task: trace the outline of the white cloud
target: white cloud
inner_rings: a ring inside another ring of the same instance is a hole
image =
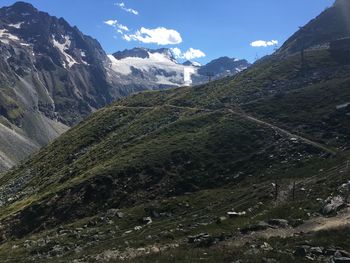
[[[110,26],[111,26],[115,27],[118,23],[118,21],[116,20],[106,20],[108,21],[104,21],[104,23]]]
[[[173,54],[175,57],[176,58],[181,58],[182,56],[182,51],[178,48],[172,48],[171,50]]]
[[[259,40],[252,42],[250,45],[253,47],[265,47],[278,45],[278,40],[265,41],[263,40]]]
[[[183,53],[183,57],[188,60],[191,60],[197,58],[201,58],[206,56],[205,53],[200,50],[191,48],[190,49]]]
[[[169,45],[178,44],[182,43],[182,38],[179,32],[176,31],[176,30],[164,28],[165,27],[160,27],[153,29],[149,29],[142,27],[141,29],[137,30],[134,34],[124,35],[124,39],[128,41],[140,41],[140,42],[149,44],[151,43],[161,45]]]
[[[129,42],[131,41],[131,39],[128,35],[124,34],[122,37],[123,39]]]
[[[121,24],[119,25],[118,26],[119,30],[125,31],[129,31],[129,28],[126,26]]]
[[[179,58],[188,60],[192,60],[197,58],[201,58],[206,56],[206,54],[200,50],[199,49],[189,48],[187,51],[183,52],[178,48],[172,48],[171,50],[175,58]]]
[[[116,20],[106,20],[108,21],[104,21],[104,23],[115,28],[116,29],[118,30],[116,31],[122,34],[124,30],[125,31],[128,32],[129,30],[130,29],[126,26],[122,24],[121,24]]]
[[[136,15],[137,15],[140,13],[136,10],[131,8],[127,8],[124,2],[122,2],[114,4],[120,7],[120,8],[129,13]]]

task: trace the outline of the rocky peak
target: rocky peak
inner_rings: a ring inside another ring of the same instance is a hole
[[[328,8],[317,17],[309,22],[287,40],[277,53],[292,53],[301,51],[302,49],[317,48],[328,48],[330,43],[331,42],[343,38],[350,37],[350,1],[346,0],[337,0],[332,7]]]
[[[147,49],[145,48],[134,48],[130,50],[126,49],[123,51],[119,51],[114,53],[113,55],[116,59],[120,60],[126,58],[133,57],[145,59],[143,58],[149,58],[149,54]]]
[[[201,64],[197,62],[188,60],[183,63],[181,64],[185,66],[202,67],[201,66]]]
[[[96,109],[104,106],[113,100],[114,91],[107,79],[105,65],[107,57],[99,43],[91,37],[86,36],[75,27],[70,26],[63,18],[58,18],[37,10],[33,5],[22,2],[18,2],[11,6],[0,8],[0,84],[1,88],[0,97],[0,118],[5,119],[12,131],[9,136],[24,138],[25,146],[21,140],[14,140],[15,142],[4,154],[9,161],[4,162],[0,159],[0,168],[8,167],[17,162],[39,147],[46,144],[72,125],[76,123]],[[0,134],[0,144],[6,143],[9,137],[1,129]]]
[[[177,62],[177,61],[170,49],[166,48],[160,48],[162,49],[151,50],[150,48],[149,52],[153,54],[158,53],[158,54],[162,54],[166,57],[175,62]]]
[[[1,9],[13,10],[14,12],[24,14],[24,15],[27,14],[37,13],[38,11],[32,4],[25,2],[20,1],[15,3],[11,6],[9,7],[5,7]]]
[[[211,74],[215,75],[226,74],[230,75],[236,73],[237,73],[250,66],[250,63],[246,60],[241,60],[234,58],[230,58],[226,56],[227,57],[221,57],[210,62],[204,66],[200,67],[199,73],[204,75]]]
[[[75,65],[101,65],[101,61],[106,61],[107,57],[99,43],[95,40],[85,35],[79,31],[77,27],[72,27],[65,19],[52,16],[44,12],[40,12],[30,4],[22,2],[18,2],[9,7],[0,8],[0,28],[2,32],[11,35],[12,45],[17,39],[17,43],[32,49],[36,61],[39,68],[43,67],[47,69],[53,68],[53,64],[67,69]],[[42,56],[49,56],[50,60],[45,59],[45,63],[42,63]]]
[[[123,51],[119,51],[113,54],[114,57],[119,60],[127,58],[139,58],[143,59],[150,58],[150,54],[161,54],[168,58],[168,59],[173,61],[176,62],[176,60],[169,48],[154,49],[150,49],[139,47],[134,48],[129,50],[127,49]]]

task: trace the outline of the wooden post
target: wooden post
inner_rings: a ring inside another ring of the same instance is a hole
[[[295,200],[295,195],[296,187],[296,183],[294,180],[293,185],[292,193],[293,197],[292,198],[294,202]]]
[[[275,201],[277,201],[279,192],[279,186],[276,178],[275,183]]]

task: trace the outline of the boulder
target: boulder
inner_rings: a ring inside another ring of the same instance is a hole
[[[152,223],[153,222],[151,217],[143,217],[142,222],[147,225]]]
[[[217,217],[216,223],[219,224],[228,219],[226,218],[228,217],[222,216],[218,218]]]
[[[316,255],[322,255],[323,253],[323,248],[319,247],[311,247],[310,249],[310,253]]]
[[[276,226],[284,228],[288,227],[288,221],[284,219],[271,219],[268,221],[268,225],[269,224],[273,226]]]
[[[306,257],[310,248],[309,246],[299,246],[301,247],[297,247],[294,253],[295,256],[300,257]]]
[[[246,215],[246,212],[244,211],[242,212],[227,212],[227,216],[230,218],[235,218]]]
[[[334,254],[335,257],[349,257],[350,259],[350,253],[344,250],[337,250]]]
[[[205,233],[200,233],[200,234],[193,236],[189,236],[187,237],[188,241],[188,243],[193,244],[193,243],[204,244],[208,243],[209,246],[212,240],[213,240],[209,234]]]
[[[333,258],[333,262],[336,263],[350,263],[350,258],[348,257],[340,257],[338,258]]]
[[[328,215],[333,214],[345,207],[345,203],[342,197],[341,196],[337,196],[335,197],[327,199],[329,200],[327,204],[323,207],[321,212],[322,212],[323,215]]]
[[[108,218],[113,218],[115,217],[122,218],[124,217],[124,213],[122,212],[118,209],[109,209],[108,211],[107,209],[106,216]]]

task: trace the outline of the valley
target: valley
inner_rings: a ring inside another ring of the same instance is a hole
[[[49,42],[57,56],[56,62],[48,55],[43,55],[43,70],[38,70],[36,63],[11,71],[11,76],[18,85],[8,86],[1,95],[13,92],[20,94],[18,102],[6,97],[7,106],[0,127],[0,156],[6,168],[13,167],[0,175],[0,262],[180,262],[225,262],[230,263],[321,262],[342,263],[350,261],[350,103],[350,46],[347,39],[350,35],[346,17],[338,14],[350,13],[350,1],[339,0],[293,35],[275,52],[258,60],[251,66],[248,61],[224,58],[202,65],[176,62],[169,49],[136,48],[107,55],[96,41],[74,29],[86,46],[85,52],[72,38],[49,36]],[[73,30],[63,21],[40,13],[39,18],[56,21],[55,28]],[[183,73],[188,66],[194,72],[190,83],[185,83]],[[13,145],[17,145],[23,154],[9,159]],[[216,70],[216,76],[208,82],[205,72]],[[10,20],[16,30],[24,27],[16,20]],[[13,45],[5,44],[1,46],[9,52]],[[35,72],[30,78],[20,70]],[[31,140],[26,137],[25,131],[32,131]],[[29,8],[22,3],[12,8]],[[48,140],[41,131],[52,135]],[[16,37],[3,36],[14,42]],[[34,118],[45,123],[33,122]]]

